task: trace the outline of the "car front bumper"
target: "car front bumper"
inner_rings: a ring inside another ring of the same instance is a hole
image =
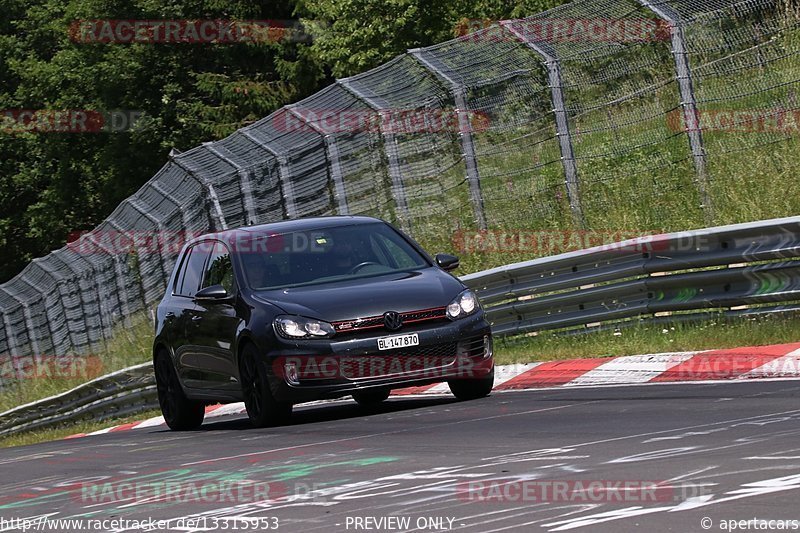
[[[381,388],[395,389],[461,379],[479,379],[487,377],[494,368],[491,333],[483,313],[454,321],[442,321],[406,327],[397,332],[379,331],[337,339],[294,342],[281,339],[275,349],[267,353],[271,389],[277,401],[294,403],[346,396],[355,392]],[[378,338],[414,333],[419,336],[419,346],[383,351],[378,349]]]

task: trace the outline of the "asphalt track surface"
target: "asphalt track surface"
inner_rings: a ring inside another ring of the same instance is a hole
[[[177,433],[158,427],[0,450],[0,530],[93,531],[99,520],[106,520],[105,531],[143,531],[142,523],[110,522],[116,519],[151,521],[154,531],[266,530],[314,532],[363,531],[462,531],[486,533],[504,531],[726,531],[736,524],[736,531],[800,530],[800,380],[776,380],[756,382],[672,384],[502,392],[481,400],[460,403],[449,397],[398,397],[369,412],[350,401],[296,408],[292,424],[278,428],[252,429],[242,417],[214,419],[195,432]],[[240,490],[227,492],[221,487],[234,480]],[[43,520],[78,519],[72,525]],[[10,522],[11,518],[29,518],[30,523]]]

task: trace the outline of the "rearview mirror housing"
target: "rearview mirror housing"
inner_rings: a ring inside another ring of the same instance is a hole
[[[435,256],[435,260],[437,265],[444,270],[449,272],[459,267],[460,262],[459,258],[453,255],[441,253]]]
[[[197,292],[194,297],[194,301],[219,302],[229,300],[231,296],[222,285],[212,285]]]

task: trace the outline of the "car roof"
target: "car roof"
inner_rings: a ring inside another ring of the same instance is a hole
[[[250,226],[246,226],[234,229],[217,232],[212,232],[195,238],[188,242],[187,246],[209,238],[217,239],[230,244],[244,237],[266,234],[281,234],[296,231],[304,231],[369,223],[386,223],[379,219],[366,216],[323,216],[285,220],[279,222]]]

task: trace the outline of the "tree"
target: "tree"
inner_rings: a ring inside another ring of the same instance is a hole
[[[76,42],[73,23],[82,20],[115,19],[212,19],[284,21],[291,18],[295,6],[291,0],[265,3],[203,0],[163,3],[146,0],[108,2],[97,0],[0,0],[0,9],[5,15],[0,23],[0,110],[6,110],[5,128],[0,128],[0,252],[4,258],[0,268],[0,282],[16,274],[28,261],[64,244],[70,233],[91,229],[158,170],[174,146],[183,151],[208,140],[217,139],[315,90],[327,81],[322,67],[307,54],[308,43],[274,39],[258,43],[230,44],[98,43]],[[40,131],[20,131],[19,110],[71,110],[104,113],[122,109],[141,116],[132,129],[110,133],[47,133]]]
[[[447,1],[433,0],[299,0],[297,12],[310,28],[314,38],[312,48],[314,55],[337,77],[350,76],[379,65],[410,48],[433,45],[453,38],[459,35],[474,22],[487,22],[529,16],[563,3],[558,0],[526,0],[520,1],[498,0],[451,0]]]

